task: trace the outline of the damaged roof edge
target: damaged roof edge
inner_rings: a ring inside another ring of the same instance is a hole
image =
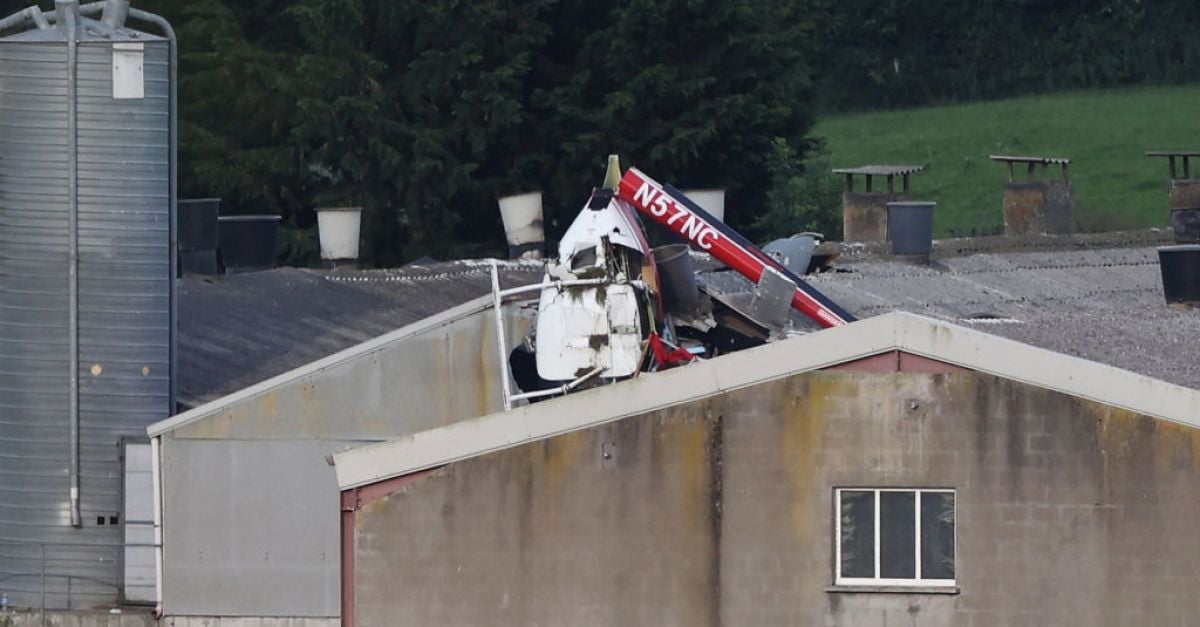
[[[765,345],[676,369],[648,374],[615,384],[383,442],[342,451],[333,457],[340,490],[349,489],[579,430],[729,391],[894,350],[898,350],[1193,427],[1200,427],[1200,392],[1145,376],[918,315],[894,312],[780,342]]]
[[[152,438],[218,413],[230,406],[268,393],[288,383],[371,353],[394,342],[414,337],[454,322],[462,318],[493,307],[491,295],[485,295],[364,342],[225,396],[147,426],[147,434]]]

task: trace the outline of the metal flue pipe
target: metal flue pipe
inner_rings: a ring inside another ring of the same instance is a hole
[[[58,21],[57,11],[44,12],[36,6],[31,6],[0,19],[0,33],[19,27],[29,21],[34,22],[35,26],[41,29],[46,29]],[[101,13],[109,0],[100,0],[78,6],[78,15],[89,16]],[[127,0],[124,5],[128,5]]]
[[[104,0],[101,22],[114,29],[123,27],[130,9],[129,0]]]
[[[80,506],[80,460],[79,335],[79,287],[78,264],[79,253],[78,224],[78,131],[77,127],[78,111],[77,97],[79,5],[78,0],[56,0],[55,10],[58,21],[66,30],[68,53],[67,60],[68,144],[68,306],[69,380],[70,514],[71,526],[78,527],[82,525]]]
[[[34,21],[41,28],[46,28],[49,24],[42,12],[37,6],[30,6],[6,17],[0,20],[0,32],[6,31],[17,27],[28,21]]]

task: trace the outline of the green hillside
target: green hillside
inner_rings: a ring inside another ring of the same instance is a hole
[[[924,164],[927,170],[912,177],[913,197],[938,201],[937,228],[939,235],[964,234],[1002,224],[1001,192],[1006,173],[1004,166],[987,159],[991,154],[1065,157],[1072,160],[1070,171],[1076,197],[1076,219],[1081,230],[1096,231],[1166,225],[1166,160],[1145,158],[1145,150],[1200,150],[1200,84],[1181,87],[1147,88],[1065,93],[971,104],[829,117],[818,122],[813,134],[826,139],[831,163],[837,168],[879,163]],[[1200,162],[1193,163],[1193,175],[1200,176]]]

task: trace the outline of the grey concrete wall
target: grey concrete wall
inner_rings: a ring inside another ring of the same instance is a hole
[[[355,513],[355,601],[360,625],[529,625],[991,625],[1186,625],[1200,616],[1200,535],[1193,531],[1200,512],[1200,434],[1196,430],[970,371],[947,374],[816,372],[450,465]],[[948,487],[957,489],[957,594],[863,593],[833,588],[833,500],[835,487]]]
[[[396,437],[501,410],[500,385],[492,311],[481,310],[268,387],[230,403],[214,407],[198,418],[163,433],[161,451],[164,500],[163,608],[167,616],[230,617],[339,617],[340,544],[337,483],[325,456],[349,446]],[[512,307],[506,311],[511,344],[528,331],[528,316]]]

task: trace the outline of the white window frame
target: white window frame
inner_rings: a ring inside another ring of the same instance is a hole
[[[955,489],[926,488],[897,488],[848,487],[834,489],[835,547],[835,585],[844,586],[907,587],[954,588],[957,584],[958,563],[957,550],[957,513],[958,501]],[[885,492],[915,493],[914,507],[915,559],[915,579],[880,578],[880,494]],[[954,579],[921,579],[921,495],[925,493],[948,493],[954,495],[955,523],[952,549],[954,556]],[[841,496],[843,492],[874,492],[874,536],[873,540],[874,558],[874,577],[869,578],[857,577],[843,577],[841,573],[842,563],[842,533]]]

